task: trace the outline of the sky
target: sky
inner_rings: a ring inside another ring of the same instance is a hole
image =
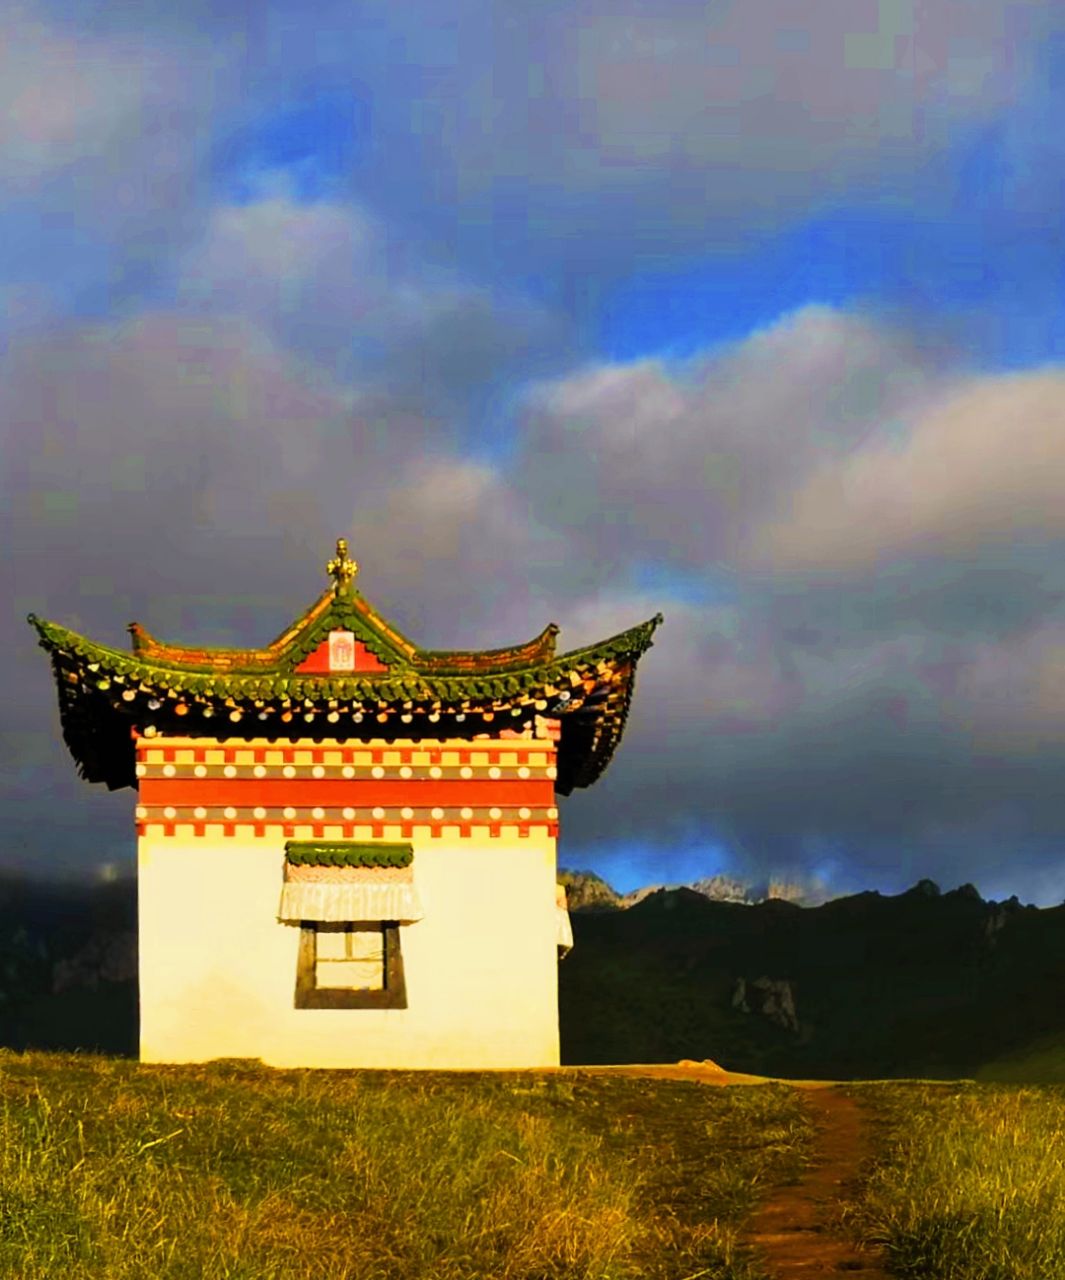
[[[292,2],[0,0],[0,514],[4,569],[1,869],[66,879],[134,871],[133,794],[81,783],[61,739],[49,665],[24,617],[30,611],[122,648],[132,619],[171,643],[266,645],[318,596],[336,536],[348,536],[364,596],[423,648],[492,648],[525,640],[556,621],[562,652],[665,614],[640,670],[623,742],[598,784],[560,800],[560,864],[597,871],[619,890],[722,873],[897,894],[921,878],[1048,906],[1065,900],[1065,139],[1065,5],[1057,0],[744,0],[504,0]]]

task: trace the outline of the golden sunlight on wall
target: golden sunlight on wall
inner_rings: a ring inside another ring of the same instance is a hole
[[[284,857],[283,836],[216,835],[209,824],[204,836],[154,834],[151,827],[139,838],[141,1061],[188,1062],[223,1057],[251,1057],[276,1066],[443,1068],[525,1067],[558,1064],[555,840],[544,827],[523,836],[473,831],[469,838],[415,832],[413,871],[425,918],[400,928],[408,1007],[404,1009],[301,1009],[293,1006],[300,926],[278,921]]]

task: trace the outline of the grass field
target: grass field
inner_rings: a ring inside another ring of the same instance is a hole
[[[756,1280],[760,1273],[736,1242],[744,1217],[770,1185],[798,1176],[809,1154],[812,1133],[797,1093],[777,1084],[724,1090],[686,1082],[558,1075],[280,1071],[239,1063],[159,1067],[106,1056],[0,1052],[0,1276],[34,1280],[40,1277],[187,1280],[340,1280],[579,1280]]]
[[[840,1223],[858,1237],[883,1244],[893,1273],[901,1277],[943,1277],[952,1280],[1065,1280],[1065,1088],[1058,1086],[1020,1087],[969,1082],[850,1085],[851,1094],[871,1110],[876,1154],[855,1195],[841,1208]]]

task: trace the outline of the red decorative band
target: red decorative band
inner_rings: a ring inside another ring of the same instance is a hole
[[[470,778],[523,780],[529,778],[554,778],[557,772],[554,765],[496,765],[474,764],[425,765],[339,764],[334,761],[310,763],[247,761],[208,761],[204,758],[177,762],[165,761],[140,762],[135,766],[138,779],[181,778],[239,778],[243,779],[326,778],[339,780],[381,778],[456,780]]]
[[[549,838],[558,839],[558,822],[483,823],[471,821],[459,823],[451,822],[423,823],[412,821],[368,823],[246,822],[223,821],[211,824],[211,839],[218,835],[223,838],[246,837],[264,838],[275,835],[280,825],[282,838],[295,838],[309,829],[312,839],[322,839],[338,835],[342,839],[356,839],[370,826],[372,839],[385,839],[386,826],[390,837],[397,834],[402,839],[412,839],[428,825],[430,838],[442,838],[454,833],[465,839],[472,838],[475,832],[487,831],[490,837],[500,836],[504,827],[514,830],[520,838],[528,838],[535,831],[546,830]],[[136,821],[137,836],[146,836],[148,827],[161,828],[163,836],[172,838],[190,829],[195,838],[207,838],[208,821],[182,823],[176,820],[154,820],[150,818]]]
[[[454,781],[413,779],[405,780],[256,779],[176,778],[141,778],[139,789],[141,801],[144,805],[263,806],[311,806],[436,805],[445,806],[468,805],[550,805],[554,799],[554,782],[548,779],[520,781],[471,779]]]

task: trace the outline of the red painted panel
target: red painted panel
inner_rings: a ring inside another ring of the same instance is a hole
[[[356,641],[355,648],[355,672],[382,672],[389,670],[389,664],[381,661],[372,653],[362,641]]]
[[[329,659],[330,649],[328,636],[294,670],[300,673],[317,674],[327,674],[331,671]],[[383,672],[388,670],[388,665],[381,662],[366,646],[364,642],[356,639],[354,647],[354,673]]]
[[[265,807],[304,806],[433,806],[550,805],[554,803],[554,780],[438,780],[236,779],[142,778],[139,786],[141,805]]]
[[[298,672],[315,674],[328,673],[330,669],[329,664],[329,648],[328,639],[321,641],[318,647],[314,650],[294,669]]]

